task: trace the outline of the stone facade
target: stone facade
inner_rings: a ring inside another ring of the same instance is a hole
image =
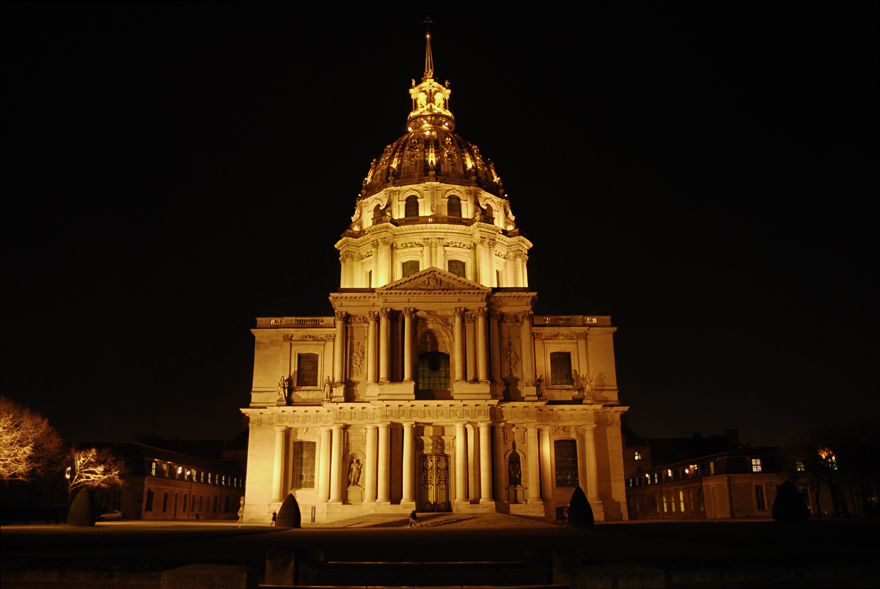
[[[245,521],[265,521],[289,493],[295,494],[305,521],[329,521],[367,513],[423,511],[500,512],[556,518],[557,508],[567,505],[576,484],[583,488],[599,521],[627,519],[620,418],[627,408],[619,405],[612,337],[615,330],[607,316],[534,316],[535,293],[528,289],[527,250],[533,245],[520,234],[492,161],[484,161],[479,149],[455,135],[447,88],[433,81],[429,44],[423,83],[413,86],[408,132],[372,164],[349,227],[335,247],[340,251],[340,289],[330,296],[334,317],[258,317],[255,335],[255,367],[250,407],[242,410],[250,420]]]

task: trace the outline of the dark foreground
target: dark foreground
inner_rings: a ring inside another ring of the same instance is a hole
[[[812,521],[802,524],[780,524],[773,522],[663,522],[603,524],[584,530],[554,526],[506,516],[484,518],[428,520],[422,528],[408,529],[401,518],[363,519],[330,527],[308,527],[299,531],[223,523],[198,524],[102,523],[91,529],[62,526],[11,526],[2,528],[2,567],[0,573],[3,589],[47,587],[167,587],[171,568],[197,564],[244,567],[262,583],[334,586],[542,586],[554,584],[576,587],[880,587],[880,523],[859,521]]]

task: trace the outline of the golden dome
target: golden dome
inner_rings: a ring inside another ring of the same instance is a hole
[[[426,69],[421,83],[416,85],[414,79],[410,91],[413,107],[407,121],[408,133],[387,147],[379,158],[373,161],[363,184],[359,199],[366,198],[388,187],[412,185],[427,182],[439,182],[457,185],[476,186],[500,197],[505,197],[501,180],[496,173],[492,161],[483,158],[479,148],[454,133],[455,125],[454,117],[449,109],[449,81],[444,86],[433,80],[433,62],[430,46],[430,34],[427,34]]]

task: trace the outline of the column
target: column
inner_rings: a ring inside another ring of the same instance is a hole
[[[331,453],[331,427],[322,427],[321,431],[319,475],[319,501],[324,503],[328,502],[330,485],[329,486]]]
[[[296,429],[290,428],[287,435],[286,454],[284,460],[284,464],[283,468],[285,472],[283,479],[284,490],[288,491],[294,486],[293,475],[293,463],[295,459],[295,455]],[[287,494],[285,491],[284,495],[285,499]]]
[[[466,381],[471,382],[476,381],[477,377],[477,358],[476,349],[475,316],[467,312],[464,316],[465,339],[466,375]]]
[[[480,485],[481,489],[480,498],[480,504],[493,503],[492,484],[492,479],[493,475],[492,470],[491,447],[491,429],[492,425],[488,422],[482,422],[479,424],[480,434]]]
[[[551,465],[551,443],[549,426],[539,426],[540,435],[541,461],[541,491],[544,502],[552,502],[553,485]]]
[[[343,311],[335,311],[335,324],[336,330],[334,344],[334,385],[342,384],[344,379],[343,370],[343,359],[345,347],[345,320],[348,314]]]
[[[386,278],[382,285],[388,284],[394,280],[393,275],[393,246],[392,248],[393,238],[382,238],[381,250],[382,249],[384,261],[384,272]]]
[[[379,359],[379,382],[384,383],[389,382],[390,362],[390,308],[380,308],[379,312],[380,322]]]
[[[346,279],[347,281],[347,272],[346,259],[345,254],[341,254],[339,258],[340,264],[340,288],[346,288],[347,286]]]
[[[459,422],[455,424],[455,484],[456,488],[455,499],[456,502],[467,502],[467,462],[466,458],[467,444],[465,430],[465,423]]]
[[[341,484],[342,438],[342,433],[343,425],[337,424],[332,426],[332,452],[330,466],[330,494],[329,503],[342,503],[341,490]]]
[[[503,455],[504,453],[504,424],[493,424],[493,466],[494,478],[493,487],[495,492],[494,494],[496,501],[506,502],[505,492],[504,473],[505,467]]]
[[[591,502],[598,499],[597,462],[596,458],[595,437],[595,424],[588,424],[584,426],[585,449],[584,447],[586,461],[587,473],[587,486],[585,490],[587,493],[587,497]]]
[[[425,245],[423,247],[423,256],[422,263],[423,265],[421,269],[425,269],[434,266],[433,261],[433,238],[424,238],[423,241]]]
[[[368,313],[368,336],[367,365],[367,380],[368,384],[373,384],[377,382],[378,353],[377,346],[377,326],[378,312],[372,311]]]
[[[413,356],[413,319],[416,311],[415,308],[404,308],[404,363],[403,378],[404,382],[413,382],[413,365],[414,361]]]
[[[503,376],[502,372],[501,353],[501,343],[499,320],[499,312],[493,311],[490,316],[489,331],[489,344],[491,356],[491,366],[490,375],[492,380],[497,383],[501,383]]]
[[[371,242],[372,252],[371,275],[371,281],[370,288],[378,288],[379,272],[379,243],[376,239]]]
[[[375,503],[377,495],[377,441],[378,429],[376,425],[366,425],[367,440],[366,459],[365,490],[364,503]]]
[[[528,455],[528,503],[541,503],[540,492],[539,459],[539,453],[537,427],[536,423],[527,425]]]
[[[443,242],[445,238],[437,238],[436,245],[436,254],[435,262],[436,266],[444,270],[447,270],[446,265],[445,252]]]
[[[532,311],[524,311],[521,315],[522,320],[521,333],[522,355],[522,366],[523,378],[526,386],[535,386],[535,381],[533,355],[532,320],[533,315]]]
[[[466,310],[465,308],[454,308],[454,350],[455,372],[455,382],[465,381],[464,341],[463,324],[463,315]]]
[[[528,255],[523,254],[521,258],[522,276],[522,287],[528,287],[528,278],[527,265]]]
[[[487,316],[488,312],[486,308],[479,308],[476,310],[477,318],[477,339],[476,344],[477,358],[478,378],[481,383],[488,383],[489,381],[487,338]]]
[[[285,498],[283,486],[283,475],[285,460],[285,439],[287,427],[282,425],[274,425],[275,433],[275,444],[272,491],[273,502],[281,502]]]
[[[488,287],[489,283],[487,280],[485,264],[484,247],[484,239],[477,237],[473,240],[475,245],[474,256],[475,265],[474,272],[474,281],[480,283],[480,284]]]
[[[377,468],[378,472],[377,491],[378,492],[377,503],[390,504],[390,448],[389,423],[382,423],[378,425],[378,459]]]
[[[413,488],[413,477],[414,473],[413,454],[413,423],[403,423],[403,436],[402,495],[401,504],[408,503],[414,503]]]
[[[474,434],[474,428],[472,424],[466,424],[467,456],[468,497],[470,501],[479,500],[480,497],[478,463],[478,453],[475,447],[478,442],[477,438]]]

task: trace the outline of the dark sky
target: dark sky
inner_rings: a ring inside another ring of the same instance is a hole
[[[669,4],[579,8],[549,4],[531,11],[479,8],[433,10],[425,4],[4,3],[4,113],[4,366],[1,392],[38,410],[68,439],[125,440],[143,432],[185,438],[224,438],[238,434],[251,385],[255,316],[332,314],[327,295],[338,287],[339,261],[333,245],[347,225],[370,161],[405,131],[410,81],[424,72],[424,14],[431,11],[436,76],[450,81],[457,131],[496,163],[519,224],[532,242],[528,274],[542,314],[610,314],[614,323],[620,397],[635,431],[650,438],[718,433],[733,427],[751,444],[777,443],[790,427],[880,415],[877,384],[877,219],[872,204],[878,198],[878,3]]]

